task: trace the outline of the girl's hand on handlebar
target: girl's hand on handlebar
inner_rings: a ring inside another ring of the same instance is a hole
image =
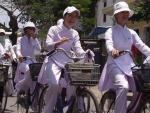
[[[115,49],[113,49],[111,53],[112,57],[115,58],[119,56],[119,51]]]
[[[23,57],[22,56],[18,56],[18,59],[20,63],[23,62]]]

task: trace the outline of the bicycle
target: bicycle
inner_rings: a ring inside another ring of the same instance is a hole
[[[29,64],[30,71],[30,75],[32,79],[32,80],[34,83],[34,89],[35,90],[31,91],[30,87],[27,92],[23,91],[20,91],[17,95],[17,109],[18,113],[29,113],[30,109],[29,111],[30,106],[31,108],[35,108],[36,111],[38,111],[38,107],[33,105],[37,105],[39,96],[40,94],[41,89],[45,87],[37,82],[37,77],[40,71],[42,64],[43,63],[31,63],[33,64]],[[23,59],[25,60],[28,59],[24,57]],[[36,104],[34,103],[37,102]]]
[[[135,66],[131,68],[133,73],[133,75],[135,82],[137,91],[138,91],[135,97],[133,95],[132,92],[129,91],[128,95],[127,93],[127,100],[128,104],[127,109],[127,113],[150,113],[150,96],[149,91],[150,93],[150,88],[149,86],[150,80],[148,76],[149,76],[150,72],[150,66],[147,67],[143,64],[139,64],[141,65],[135,65]],[[99,103],[100,108],[100,112],[103,113],[114,113],[114,109],[116,94],[114,90],[112,89],[110,89],[110,90],[104,93],[100,101],[100,105]],[[123,55],[127,53],[131,55],[132,56],[130,52],[128,51],[123,51],[119,53]],[[134,97],[134,99],[132,98]]]
[[[11,63],[9,62],[2,62],[4,63],[0,64],[0,88],[1,92],[0,97],[1,95],[0,104],[0,113],[4,113],[4,112],[6,108],[8,97],[9,95],[6,89],[6,84],[9,78],[8,77],[8,72],[9,68],[11,65]]]
[[[90,64],[72,63],[67,63],[64,70],[65,74],[65,78],[69,84],[75,86],[76,88],[76,92],[74,96],[73,94],[70,100],[66,102],[66,105],[61,105],[59,102],[59,106],[63,107],[67,105],[68,109],[66,109],[66,113],[75,113],[73,112],[80,113],[99,113],[98,103],[96,98],[95,95],[86,87],[94,86],[98,83],[100,72],[99,74],[100,68],[101,67],[97,64]],[[53,56],[52,55],[57,53],[58,52],[63,52],[68,57],[73,60],[77,61],[84,58],[80,58],[68,53],[64,50],[60,48],[59,48],[50,53],[49,52],[49,56]],[[37,113],[42,113],[44,105],[45,105],[45,94],[48,87],[45,87],[42,92],[40,96],[39,103],[39,112]],[[63,113],[63,110],[59,111],[57,103],[54,109],[54,113],[59,113],[59,112]],[[59,95],[58,98],[60,97]]]

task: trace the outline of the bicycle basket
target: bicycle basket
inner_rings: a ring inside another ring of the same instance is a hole
[[[29,65],[31,78],[32,78],[32,81],[37,81],[38,76],[42,66],[42,63],[33,63]]]
[[[136,85],[137,91],[142,92],[150,92],[150,67],[140,67],[138,68],[134,68],[132,69],[134,80],[135,78],[135,83]]]
[[[99,80],[100,74],[100,65],[96,64],[86,64],[72,63],[68,63],[67,65],[66,63],[65,69],[66,67],[66,71],[70,84],[73,85],[80,85],[89,86],[93,86],[97,84]]]
[[[8,76],[8,72],[9,66],[7,65],[0,64],[0,83],[3,83]]]

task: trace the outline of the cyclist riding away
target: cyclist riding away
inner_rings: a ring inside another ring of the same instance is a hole
[[[119,2],[114,5],[114,11],[113,16],[115,20],[115,25],[108,29],[105,34],[106,43],[106,47],[108,54],[107,62],[106,63],[102,72],[102,74],[99,83],[99,90],[101,91],[105,91],[110,89],[114,89],[116,92],[115,109],[115,113],[127,113],[127,93],[130,88],[133,91],[134,95],[136,91],[135,86],[134,79],[133,79],[131,67],[135,65],[130,55],[128,54],[124,54],[126,55],[119,56],[119,51],[122,51],[127,50],[131,51],[132,44],[133,45],[140,50],[140,52],[147,56],[150,56],[150,48],[142,42],[142,41],[138,35],[135,31],[127,27],[127,23],[129,18],[133,15],[133,11],[131,10],[130,9],[127,3],[123,1]]]

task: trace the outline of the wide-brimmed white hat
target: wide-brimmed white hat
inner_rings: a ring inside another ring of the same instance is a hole
[[[5,35],[5,30],[4,29],[0,29],[0,33],[4,33]]]
[[[66,13],[71,13],[75,11],[77,11],[79,16],[80,16],[80,12],[76,7],[72,6],[68,6],[64,11],[63,13],[63,17]]]
[[[122,12],[123,11],[128,11],[129,13],[129,17],[131,17],[134,13],[129,7],[127,3],[123,1],[119,2],[114,5],[114,11],[113,16],[118,13]]]

